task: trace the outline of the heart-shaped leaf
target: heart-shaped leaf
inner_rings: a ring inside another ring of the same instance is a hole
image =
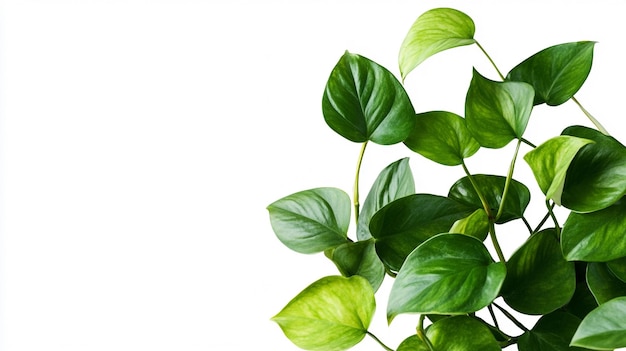
[[[479,321],[469,316],[455,316],[449,318],[443,319],[431,325],[426,331],[426,335],[431,342],[435,350],[463,350],[472,351],[476,350],[487,351],[500,351],[501,347],[494,337],[489,328]]]
[[[586,350],[576,347],[570,347],[569,344],[581,321],[579,318],[569,313],[560,311],[556,311],[540,318],[532,329],[519,337],[518,345],[519,351],[567,351]]]
[[[617,259],[613,260],[607,262],[607,265],[610,271],[619,279],[624,282],[626,282],[626,257],[622,257]]]
[[[469,132],[462,117],[450,112],[440,111],[433,111],[416,115],[415,125],[412,131],[404,142],[407,147],[412,150],[431,160],[444,165],[460,165],[464,159],[469,157],[476,153],[480,146],[474,139]]]
[[[429,57],[439,52],[452,48],[472,44],[476,42],[473,38],[475,30],[475,26],[473,20],[464,13],[454,9],[448,8],[436,8],[425,12],[413,23],[402,44],[399,55],[399,65],[402,78],[404,80],[408,74],[412,70]]]
[[[507,274],[501,294],[509,306],[522,313],[536,315],[549,313],[567,304],[573,295],[576,287],[575,263],[566,261],[562,255],[557,235],[555,229],[547,229],[533,235],[514,253],[506,264]]]
[[[576,346],[599,350],[611,350],[617,348],[626,347],[626,315],[626,297],[618,297],[607,302],[601,305],[589,313],[582,321],[572,339],[571,345]]]
[[[384,278],[385,272],[384,266],[376,254],[373,240],[366,240],[368,241],[349,242],[341,245],[332,250],[331,259],[335,264],[343,276],[349,277],[354,275],[358,275],[367,279],[370,283],[374,291],[378,290]]]
[[[593,262],[588,264],[586,277],[590,290],[594,296],[598,304],[602,304],[616,297],[626,296],[626,284],[615,276],[608,268],[606,263]]]
[[[626,232],[626,199],[622,199],[613,205],[600,211],[589,213],[570,213],[564,225],[561,236],[561,245],[564,256],[570,261],[577,260],[592,262],[605,262],[626,256],[626,240],[623,239]]]
[[[346,350],[360,342],[365,336],[375,310],[375,302],[374,293],[367,280],[359,276],[355,276],[348,278],[337,276],[329,276],[316,281],[305,289],[287,304],[272,320],[278,323],[280,327],[289,340],[299,347],[306,350]]]
[[[313,253],[320,252],[347,242],[347,232],[349,224],[351,211],[351,204],[349,196],[341,190],[336,188],[317,188],[315,189],[307,190],[290,195],[274,202],[267,207],[272,227],[279,240],[292,250],[302,253]]]
[[[578,151],[584,146],[594,141],[590,140],[571,136],[557,136],[545,142],[525,155],[524,159],[530,166],[540,188],[545,195],[547,199],[552,199],[557,205],[561,205],[561,197],[568,167]]]
[[[364,142],[370,140],[378,144],[388,145],[403,141],[413,128],[415,112],[406,92],[398,80],[387,69],[364,57],[346,52],[333,69],[326,85],[322,101],[322,108],[325,121],[334,131],[349,140],[356,142]]]
[[[463,314],[477,311],[487,306],[497,297],[506,274],[506,269],[504,263],[495,263],[481,241],[470,236],[459,234],[440,234],[426,241],[416,248],[407,258],[397,276],[391,290],[387,310],[387,315],[389,322],[397,315],[401,313],[440,314]]]
[[[593,51],[595,42],[586,41],[556,45],[545,49],[528,58],[511,70],[507,76],[507,80],[527,82],[533,86],[536,92],[534,100],[535,105],[546,103],[553,106],[562,104],[568,100],[580,89],[590,72],[593,59]]]
[[[498,82],[487,79],[474,70],[472,79],[467,93],[465,105],[465,116],[467,127],[473,136],[480,145],[489,148],[502,148],[515,138],[521,138],[526,128],[533,106],[534,90],[531,85],[523,82]]]
[[[389,203],[399,198],[410,195],[415,193],[415,185],[408,158],[404,158],[389,165],[379,174],[371,188],[362,206],[358,221],[357,232],[357,238],[360,240],[366,240],[372,237],[369,228],[369,224],[372,216],[380,209]]]
[[[467,216],[473,212],[471,208],[451,199],[445,197],[427,194],[414,194],[394,201],[384,207],[374,215],[370,223],[370,229],[373,236],[376,240],[376,251],[383,262],[391,271],[398,271],[406,258],[418,245],[435,235],[446,232],[458,220]]]
[[[489,226],[489,219],[486,213],[483,209],[478,209],[466,217],[456,221],[450,229],[449,232],[452,233],[456,233],[468,235],[475,237],[483,242],[485,240],[488,234]]]

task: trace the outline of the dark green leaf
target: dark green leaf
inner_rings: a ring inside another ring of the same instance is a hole
[[[512,178],[509,188],[503,212],[496,223],[504,223],[514,219],[521,218],[530,201],[530,192],[526,186]],[[472,177],[480,191],[484,195],[493,215],[498,211],[504,190],[506,178],[501,176],[487,175],[479,175],[472,175]],[[448,195],[450,198],[467,205],[475,209],[483,209],[482,203],[478,194],[474,188],[469,177],[464,177],[457,181],[451,188]]]
[[[370,283],[375,291],[379,288],[384,278],[385,272],[384,266],[376,254],[373,240],[366,240],[368,241],[349,242],[336,247],[332,252],[331,260],[333,261],[343,276],[349,277],[355,275],[359,275],[367,279]]]
[[[576,273],[576,289],[574,295],[567,305],[562,308],[563,311],[570,313],[582,320],[587,314],[598,306],[596,301],[588,287],[586,279],[586,270],[587,262],[575,261]]]
[[[469,45],[475,42],[473,38],[475,30],[474,23],[470,17],[463,13],[457,10],[449,8],[436,8],[423,13],[413,24],[410,29],[401,46],[399,57],[399,65],[402,78],[405,79],[408,73],[429,57],[437,53],[448,49],[465,45]]]
[[[613,275],[605,263],[592,262],[588,264],[587,271],[587,279],[588,285],[598,304],[602,304],[616,297],[626,296],[626,284]]]
[[[372,237],[369,229],[369,225],[371,218],[376,212],[389,203],[399,198],[407,196],[415,193],[415,185],[408,158],[403,158],[389,165],[379,174],[371,188],[361,208],[358,222],[357,233],[358,240],[366,240]]]
[[[589,313],[583,320],[573,337],[571,345],[589,348],[599,350],[610,350],[622,347],[626,347],[626,297],[620,297],[609,301],[601,305]]]
[[[283,198],[271,204],[267,208],[269,212],[272,227],[279,240],[292,250],[303,253],[313,253],[320,252],[347,242],[347,232],[349,224],[351,211],[351,204],[349,196],[340,189],[332,188],[317,188],[296,193]]]
[[[518,344],[519,351],[565,351],[586,350],[576,347],[570,347],[569,344],[581,321],[582,320],[573,315],[565,312],[556,311],[540,318],[533,328],[529,331],[524,333],[519,339]]]
[[[534,89],[529,84],[521,82],[498,82],[487,79],[474,70],[472,79],[467,93],[465,105],[465,112],[467,127],[473,136],[480,145],[489,148],[502,148],[515,138],[521,138],[526,128],[533,106]]]
[[[626,257],[622,257],[617,259],[609,261],[607,263],[609,270],[619,279],[624,282],[626,282]]]
[[[407,257],[406,261],[398,273],[391,290],[387,310],[387,315],[389,322],[397,315],[403,313],[438,314],[463,314],[477,311],[487,306],[497,297],[506,274],[506,269],[504,263],[495,263],[482,242],[475,238],[460,234],[441,234],[430,239],[419,246]]]
[[[507,276],[503,286],[501,294],[509,306],[522,313],[536,315],[549,313],[567,304],[573,295],[576,287],[575,263],[566,261],[562,256],[557,235],[555,229],[547,229],[533,235],[514,253],[506,264],[507,270]]]
[[[483,209],[478,209],[468,216],[464,218],[457,220],[449,230],[450,233],[458,233],[472,236],[484,242],[488,234],[489,226],[489,221],[488,217],[486,213]]]
[[[356,276],[349,278],[337,276],[329,276],[315,282],[305,289],[286,305],[272,320],[279,324],[285,335],[297,346],[306,350],[345,350],[355,345],[364,338],[375,310],[375,304],[374,293],[369,283],[362,277]]]
[[[484,325],[473,318],[466,316],[454,316],[456,317],[447,318],[433,324],[426,330],[426,335],[431,342],[435,350],[466,351],[474,351],[478,350],[485,351],[500,351],[501,348],[489,329]]]
[[[463,118],[451,112],[439,111],[433,111],[416,115],[415,125],[411,133],[404,142],[407,147],[412,150],[431,160],[444,165],[448,165],[452,166],[461,164],[465,158],[472,156],[480,147],[468,131]]]
[[[328,80],[323,97],[322,104],[323,113],[326,123],[336,132],[347,139],[356,142],[364,142],[370,140],[376,143],[386,145],[393,144],[403,141],[413,128],[415,112],[407,94],[401,84],[388,70],[376,63],[364,57],[346,52],[334,68]]]
[[[592,65],[594,42],[582,41],[556,45],[545,49],[528,58],[510,71],[507,76],[508,80],[527,82],[534,87],[536,93],[533,104],[537,105],[545,102],[551,106],[559,105],[570,99],[581,87],[589,74]]]
[[[391,270],[398,271],[406,258],[418,245],[437,234],[447,232],[454,222],[469,215],[474,210],[449,198],[427,194],[414,194],[394,201],[384,207],[373,216],[370,225],[371,232],[376,241],[376,250],[383,263]]]

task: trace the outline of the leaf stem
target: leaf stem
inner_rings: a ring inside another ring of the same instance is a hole
[[[368,331],[366,331],[366,334],[373,338],[377,343],[387,351],[394,351],[394,350],[385,345],[383,342],[372,333]]]
[[[464,161],[463,160],[461,164],[463,168],[463,169],[471,183],[479,198],[488,217],[491,222],[492,219],[492,212],[489,205],[472,176],[467,167]]]
[[[608,131],[601,125],[599,121],[592,116],[581,104],[573,95],[572,98],[572,102],[573,100],[587,117],[596,127],[599,131],[606,135],[609,135]]]
[[[359,214],[360,210],[359,195],[359,179],[361,166],[365,151],[368,142],[366,140],[362,145],[358,158],[356,172],[354,186],[354,199],[355,221],[358,227]]]
[[[488,310],[494,323],[494,326],[498,329],[500,329],[498,323],[497,319],[493,310],[493,306],[492,305],[488,305]]]
[[[530,224],[527,219],[523,216],[521,217],[523,218],[521,218],[523,222],[527,228],[529,232],[532,236],[533,233],[533,230]]]
[[[551,203],[553,204],[549,207],[549,210],[541,221],[533,231],[532,233],[534,233],[538,232],[548,219],[550,216],[552,208],[555,206],[555,203]]]
[[[489,234],[497,254],[500,262],[505,263],[506,261],[504,257],[503,253],[499,244],[497,238],[495,231],[495,226],[494,222],[490,220],[489,223]]]
[[[425,316],[424,315],[420,315],[418,325],[416,329],[418,337],[426,344],[430,351],[435,351],[435,350],[432,344],[426,335],[424,329],[423,324]]]
[[[492,305],[499,309],[506,317],[510,320],[519,328],[525,332],[528,332],[529,330],[511,314],[506,310],[494,302],[492,302]]]
[[[506,198],[507,198],[508,192],[512,178],[515,165],[517,157],[520,147],[521,143],[521,139],[518,139],[518,143],[517,143],[514,155],[510,165],[508,174],[506,178],[503,193],[498,211],[495,217],[495,221],[501,216],[503,211]]]
[[[551,217],[554,223],[556,232],[558,238],[560,238],[560,232],[561,232],[559,224],[553,211],[553,204],[551,207],[549,200],[546,200],[546,205],[548,209],[550,217]]]
[[[498,68],[495,63],[486,51],[480,44],[478,41],[475,41],[480,50],[481,50],[490,62],[497,72],[502,81],[506,80],[504,76]]]

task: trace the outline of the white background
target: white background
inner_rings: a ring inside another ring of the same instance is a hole
[[[337,186],[350,194],[359,146],[341,138],[326,126],[321,115],[321,97],[328,74],[345,50],[366,56],[397,74],[397,51],[409,27],[420,14],[433,7],[452,6],[470,15],[477,25],[476,36],[504,73],[528,56],[548,46],[578,40],[598,40],[592,74],[576,97],[621,141],[626,140],[623,109],[626,54],[623,49],[626,30],[622,1],[407,1],[274,1],[4,0],[0,6],[0,351],[42,350],[297,350],[269,319],[305,286],[337,270],[323,255],[301,255],[290,251],[274,237],[265,207],[274,200],[300,190],[323,186]],[[407,78],[406,86],[417,112],[440,109],[461,114],[472,67],[494,80],[498,77],[475,45],[444,52],[428,60]],[[410,155],[418,191],[444,195],[462,170],[436,165],[398,145],[390,147],[369,146],[362,169],[362,195],[384,165]],[[567,124],[591,125],[572,101],[556,108],[536,107],[526,137],[536,143],[558,134]],[[384,317],[389,283],[382,286],[372,331],[393,348],[414,331],[415,316],[400,316],[387,328]],[[498,151],[484,150],[467,161],[471,171],[505,174],[513,150],[509,147]],[[499,230],[507,256],[524,240],[525,229],[517,224]],[[534,196],[528,218],[536,224],[544,213],[540,194]],[[516,177],[538,191],[524,162],[517,163]],[[369,337],[356,350],[380,350]]]

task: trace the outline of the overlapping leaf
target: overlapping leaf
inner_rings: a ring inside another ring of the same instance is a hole
[[[532,329],[526,332],[519,338],[518,345],[519,351],[579,351],[586,350],[576,347],[570,347],[569,344],[581,321],[579,318],[569,313],[560,311],[556,311],[540,318]]]
[[[489,329],[480,322],[473,318],[466,316],[455,316],[449,318],[443,319],[431,325],[426,331],[426,335],[433,345],[436,350],[465,350],[498,351],[502,349]]]
[[[626,282],[626,256],[613,260],[607,262],[607,265],[610,271],[619,279],[624,282]]]
[[[385,273],[384,266],[376,254],[373,240],[366,240],[368,241],[349,242],[341,245],[332,250],[331,259],[335,264],[343,276],[349,277],[354,275],[358,275],[367,279],[370,283],[374,291],[378,290],[384,278]]]
[[[573,337],[570,345],[599,350],[610,350],[623,347],[626,347],[626,317],[626,297],[618,297],[607,302],[601,305],[592,311],[584,318]]]
[[[608,268],[606,263],[593,262],[588,264],[586,279],[587,278],[588,285],[598,304],[602,304],[614,298],[622,296],[626,296],[626,283],[617,278]]]
[[[484,242],[488,234],[489,226],[489,219],[484,209],[476,209],[473,213],[466,217],[456,221],[450,229],[449,232],[452,233],[458,233],[472,236]]]

